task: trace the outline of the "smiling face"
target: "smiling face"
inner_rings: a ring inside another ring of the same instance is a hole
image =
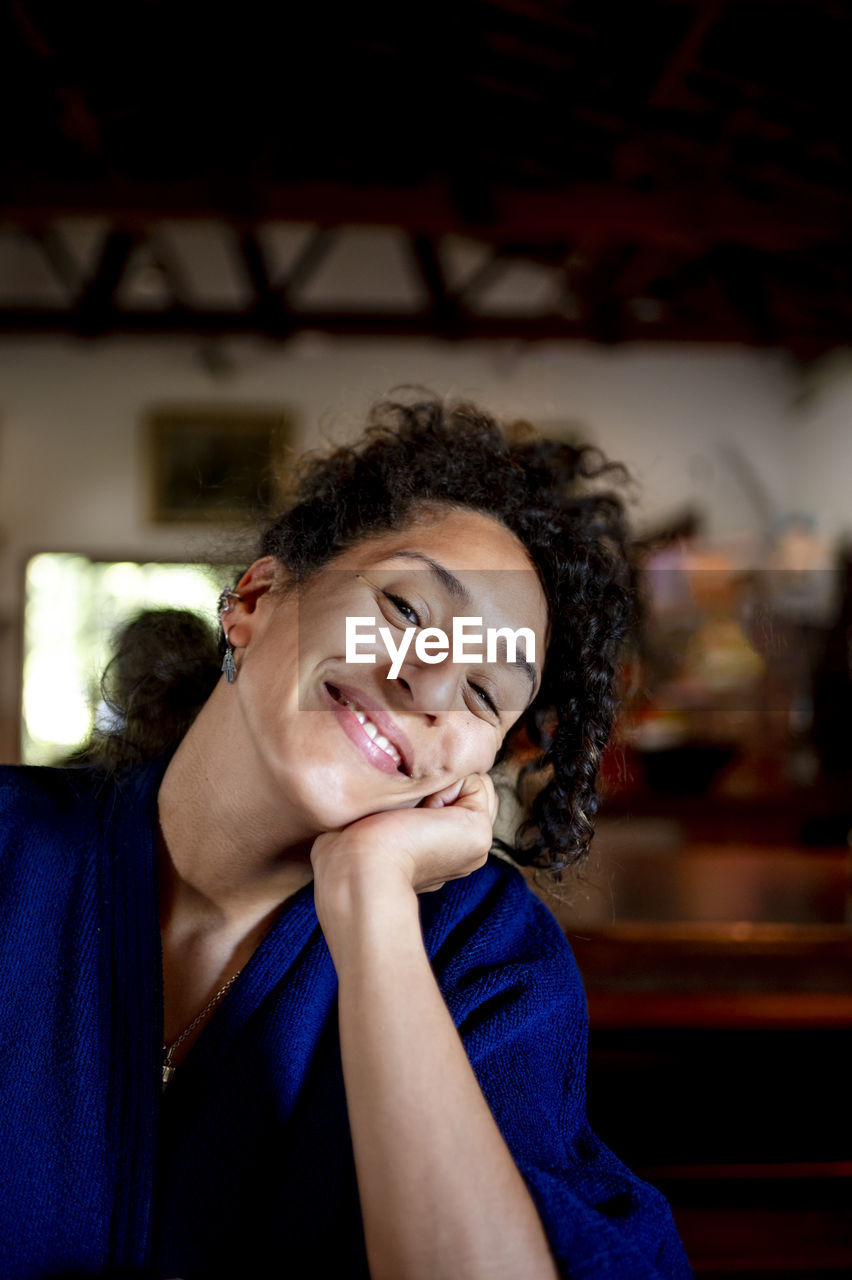
[[[304,832],[333,829],[380,810],[414,806],[471,774],[488,772],[506,733],[528,705],[539,686],[546,642],[547,608],[538,577],[521,542],[500,523],[473,511],[451,509],[423,514],[401,530],[356,544],[297,589],[268,589],[275,565],[267,559],[252,567],[239,586],[245,601],[234,613],[229,634],[237,652],[238,678],[228,693],[240,706],[242,729],[275,790]],[[406,628],[438,628],[452,637],[454,617],[481,618],[471,636],[492,628],[531,628],[536,642],[534,665],[520,643],[513,663],[500,641],[493,662],[469,637],[466,650],[484,658],[430,663],[418,657],[412,644],[391,680],[391,657],[384,642],[360,644],[359,653],[375,656],[375,663],[346,662],[346,617],[376,618],[372,631],[387,627],[394,646],[399,646]]]

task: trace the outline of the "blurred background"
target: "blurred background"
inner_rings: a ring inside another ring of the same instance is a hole
[[[235,10],[157,0],[67,5],[11,0],[0,20],[0,759],[43,764],[68,758],[102,718],[97,679],[116,628],[142,606],[173,602],[213,620],[217,590],[249,555],[255,517],[276,505],[292,457],[306,447],[357,433],[369,404],[402,383],[476,400],[503,418],[524,417],[554,436],[591,442],[627,465],[649,610],[645,642],[625,673],[626,703],[606,768],[594,854],[579,880],[541,892],[570,936],[586,981],[592,1026],[590,1100],[594,1122],[615,1149],[668,1191],[697,1274],[808,1276],[852,1271],[848,1078],[852,1032],[852,430],[852,198],[848,87],[852,11],[837,0],[652,0],[637,4],[497,0],[309,9],[244,3]]]

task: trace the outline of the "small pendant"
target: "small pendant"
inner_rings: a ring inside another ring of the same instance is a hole
[[[228,684],[233,683],[236,673],[234,658],[233,648],[229,645],[226,649],[221,668]]]
[[[165,1089],[175,1074],[176,1068],[167,1062],[164,1061],[162,1071],[162,1088]]]

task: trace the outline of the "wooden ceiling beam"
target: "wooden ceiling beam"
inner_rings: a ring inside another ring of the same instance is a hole
[[[110,216],[128,229],[146,230],[154,220],[220,219],[244,224],[271,221],[311,222],[326,230],[345,224],[393,227],[433,237],[454,232],[492,242],[522,241],[530,244],[582,239],[603,244],[620,241],[664,247],[684,252],[702,252],[715,243],[733,244],[769,252],[788,253],[835,241],[852,244],[852,195],[828,189],[797,199],[793,191],[783,205],[746,197],[718,186],[686,185],[648,193],[611,184],[585,184],[544,192],[492,187],[489,192],[491,215],[479,222],[463,216],[445,182],[408,187],[346,186],[335,183],[283,185],[215,180],[178,183],[16,181],[11,177],[0,213],[2,220],[27,227],[65,216]]]
[[[680,42],[670,54],[667,62],[649,96],[648,105],[654,108],[676,109],[689,111],[702,104],[688,88],[686,82],[690,71],[695,67],[707,38],[718,20],[723,0],[708,0],[693,12],[693,16]]]
[[[507,269],[509,265],[509,258],[506,254],[506,250],[502,246],[494,248],[460,285],[458,289],[458,296],[463,299],[469,306],[473,299],[485,292]]]
[[[759,345],[777,345],[780,337],[780,328],[772,312],[767,277],[759,255],[746,252],[735,246],[720,246],[712,252],[707,263],[709,276],[716,281],[730,302],[733,313],[742,317],[753,327],[755,339]]]
[[[248,310],[197,311],[179,307],[139,311],[112,308],[98,312],[98,325],[81,321],[78,309],[8,307],[0,309],[0,334],[35,335],[79,333],[83,336],[151,336],[182,335],[202,338],[248,335],[271,336],[265,317],[255,307]],[[691,315],[670,316],[665,312],[656,323],[643,322],[626,309],[611,340],[713,343],[735,340],[757,346],[768,345],[746,321],[740,321],[734,333],[730,315],[703,307]],[[368,312],[360,313],[308,311],[293,316],[292,333],[302,329],[347,337],[436,337],[433,312]],[[574,320],[555,314],[539,316],[479,315],[460,310],[455,340],[567,341],[592,339],[587,319]],[[837,345],[852,345],[852,315],[846,319],[844,332],[839,332],[836,325],[824,333],[817,322],[810,329],[782,334],[772,345],[781,345],[797,353],[819,354]]]
[[[69,301],[76,296],[82,285],[82,280],[76,264],[64,238],[56,227],[49,227],[42,230],[33,232],[31,238],[37,245],[43,254],[57,283],[68,295]]]
[[[240,259],[255,297],[254,309],[263,332],[274,338],[283,338],[292,331],[292,319],[285,305],[282,291],[275,289],[271,283],[262,249],[254,233],[246,230],[239,239],[239,249]]]
[[[582,243],[576,247],[578,252],[590,262],[585,272],[573,271],[569,273],[570,286],[577,295],[583,308],[590,334],[597,340],[608,343],[618,341],[621,336],[627,313],[623,305],[624,296],[619,284],[621,276],[638,255],[637,245],[624,243],[607,246],[596,254],[590,252],[587,246]]]
[[[453,336],[457,334],[460,326],[460,316],[457,301],[449,293],[434,242],[429,236],[415,234],[409,238],[409,245],[421,280],[430,298],[435,331],[440,335]]]
[[[155,235],[149,240],[148,245],[154,265],[161,273],[171,297],[172,305],[180,307],[187,307],[191,305],[192,291],[180,255],[169,245]]]
[[[71,313],[66,312],[66,331],[68,327],[69,314],[74,318],[75,326],[80,333],[89,335],[110,332],[114,313],[114,299],[134,248],[138,242],[138,237],[132,231],[122,228],[111,231],[105,238],[95,273],[83,292],[77,305]]]
[[[289,270],[284,288],[287,296],[292,297],[297,296],[306,286],[334,245],[337,236],[331,229],[317,227],[310,233]]]
[[[57,54],[31,10],[34,6],[27,6],[20,0],[12,0],[7,9],[13,25],[17,31],[48,93],[53,97],[57,110],[57,126],[59,133],[88,157],[101,157],[103,153],[103,140],[100,122],[89,106],[83,88],[70,77],[64,65],[65,60]]]

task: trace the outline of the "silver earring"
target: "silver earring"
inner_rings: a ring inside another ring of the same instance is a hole
[[[229,611],[232,607],[231,600],[242,600],[241,594],[231,589],[223,589],[218,597],[217,606],[217,611],[220,615]]]
[[[236,677],[236,668],[234,660],[234,650],[228,639],[228,634],[222,623],[222,616],[232,609],[232,600],[242,600],[241,595],[233,590],[226,589],[221,592],[218,601],[218,610],[225,640],[226,648],[222,663],[221,670],[224,675],[228,684],[232,684]]]
[[[226,649],[221,668],[228,684],[232,684],[236,676],[236,669],[234,659],[234,652],[232,647],[226,638]]]

